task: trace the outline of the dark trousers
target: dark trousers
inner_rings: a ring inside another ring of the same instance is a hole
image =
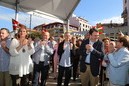
[[[103,86],[104,84],[105,79],[106,81],[106,73],[105,75],[106,68],[102,66],[101,65],[100,75],[99,80],[100,78],[100,86]]]
[[[73,62],[73,72],[72,70],[73,75],[73,79],[75,82],[77,75],[78,69],[79,59],[75,59]]]
[[[51,56],[51,61],[52,73],[54,72],[54,58],[55,50],[54,52]]]
[[[71,75],[72,67],[65,67],[59,66],[58,73],[58,75],[57,86],[61,86],[62,84],[62,79],[65,72],[65,75],[64,86],[68,86],[68,85],[70,81]]]
[[[28,75],[24,75],[23,77],[19,77],[18,75],[11,75],[12,82],[12,86],[29,86],[28,80],[29,82],[28,78]],[[19,83],[18,80],[18,79],[21,79]]]
[[[32,81],[33,85],[34,86],[38,86],[39,82],[40,72],[41,74],[41,85],[39,86],[45,86],[46,84],[47,76],[48,78],[49,65],[45,66],[44,67],[44,62],[39,62],[39,64],[34,63],[33,77],[33,83]]]

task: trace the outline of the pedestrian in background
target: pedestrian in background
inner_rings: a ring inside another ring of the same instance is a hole
[[[58,74],[57,73],[59,62],[59,55],[57,54],[59,43],[61,43],[63,40],[60,36],[57,41],[57,43],[54,47],[54,52],[55,50],[53,61],[54,59],[54,79],[57,79]]]
[[[9,30],[6,28],[1,28],[0,33],[0,39],[1,37],[0,42],[0,86],[12,86],[12,83],[11,78],[9,74],[9,69],[10,57],[9,48],[11,41],[11,39],[9,37]]]

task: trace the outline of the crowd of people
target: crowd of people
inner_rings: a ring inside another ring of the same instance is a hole
[[[1,28],[0,31],[0,86],[30,86],[30,81],[32,81],[31,86],[46,86],[46,82],[49,77],[50,66],[51,67],[53,74],[54,78],[57,82],[57,86],[68,86],[70,82],[70,80],[76,81],[77,77],[80,78],[81,82],[81,86],[104,86],[104,81],[108,81],[108,82],[107,86],[124,86],[128,84],[129,84],[129,36],[120,33],[116,41],[112,40],[108,37],[106,37],[102,39],[99,37],[99,32],[97,29],[93,28],[89,30],[88,34],[86,34],[85,39],[81,39],[75,36],[72,36],[69,32],[65,32],[63,38],[61,35],[56,41],[52,35],[51,37],[49,31],[43,31],[42,33],[42,37],[43,38],[39,39],[36,38],[32,40],[33,39],[27,35],[29,35],[26,28],[25,27],[21,27],[18,31],[18,33],[12,38],[9,37],[9,30],[6,28]],[[29,77],[31,76],[32,78]],[[64,76],[64,81],[63,79]]]

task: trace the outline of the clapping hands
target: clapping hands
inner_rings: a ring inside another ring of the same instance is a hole
[[[20,39],[20,45],[23,46],[28,45],[29,47],[31,43],[33,43],[32,39],[30,38],[26,39],[25,39],[21,41]]]
[[[23,46],[24,46],[28,44],[28,40],[26,39],[22,40],[20,40],[20,45]]]
[[[47,41],[45,40],[41,41],[40,40],[40,45],[47,45]]]
[[[4,48],[6,47],[6,42],[4,41],[1,42],[1,47]]]
[[[32,38],[28,38],[28,46],[30,46],[33,42]]]
[[[88,44],[84,47],[86,48],[86,52],[89,53],[93,47],[91,44]]]

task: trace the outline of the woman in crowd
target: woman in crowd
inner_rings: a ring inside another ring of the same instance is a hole
[[[106,82],[108,80],[106,76],[106,66],[105,68],[102,64],[101,66],[100,75],[100,81],[101,85],[103,85],[105,80]],[[109,50],[108,50],[110,43],[110,38],[106,37],[102,39],[102,41],[104,45],[104,54],[106,55],[107,54]],[[102,60],[101,62],[103,62]]]
[[[54,36],[50,36],[49,40],[49,44],[50,48],[52,48],[54,51],[52,55],[51,56],[51,60],[50,58],[51,61],[52,73],[54,72],[54,56],[55,52],[54,47],[57,43],[55,40]]]
[[[109,68],[109,64],[108,66],[109,62],[108,57],[107,57],[109,52],[105,53],[105,54],[104,58],[102,62],[102,66],[105,67],[104,75],[105,73],[106,77],[104,78],[108,79],[107,82],[109,79],[109,70],[108,72]],[[116,45],[115,41],[110,41],[108,47],[108,51],[112,51],[112,54],[114,54],[116,50]],[[108,81],[107,86],[110,86]],[[104,83],[104,79],[102,84],[103,86]]]
[[[129,40],[128,42],[129,37],[121,36],[123,37],[119,37],[116,43],[117,50],[114,52],[114,49],[111,47],[109,47],[109,52],[108,57],[109,63],[107,72],[108,71],[109,73],[109,78],[110,86],[124,86],[128,83],[129,75],[129,71],[128,73],[129,69],[129,52],[127,47],[129,46]]]
[[[59,57],[57,53],[58,48],[58,44],[64,40],[60,37],[59,37],[57,41],[57,44],[55,44],[54,49],[55,53],[54,54],[54,60],[53,58],[54,64],[54,79],[58,78],[57,77],[57,69],[59,61]]]
[[[80,60],[80,56],[81,58],[79,51],[80,53],[79,48],[81,46],[82,40],[80,39],[77,40],[76,38],[74,39],[73,37],[73,44],[75,47],[74,55],[73,60],[73,72],[72,70],[73,74],[73,81],[76,81],[76,79],[78,76],[79,75],[78,66]],[[75,42],[76,42],[76,43],[75,44]]]
[[[33,67],[32,69],[33,65],[30,55],[31,56],[34,52],[34,48],[33,43],[31,39],[27,39],[27,29],[24,27],[23,27],[19,29],[18,33],[18,37],[13,39],[12,40],[9,51],[11,55],[10,61],[9,72],[11,74],[12,82],[12,86],[18,86],[19,82],[18,84],[17,81],[19,78],[21,79],[20,84],[22,86],[27,86],[28,84],[28,75],[31,71],[32,73]]]

